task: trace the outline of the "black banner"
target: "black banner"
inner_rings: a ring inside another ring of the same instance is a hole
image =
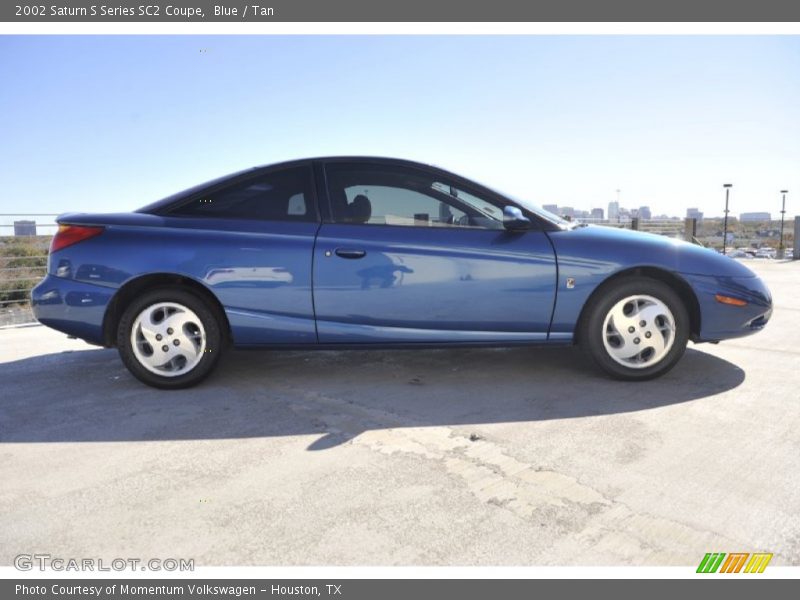
[[[768,594],[788,594],[792,580],[764,579],[757,581],[741,577],[723,579],[712,575],[704,580],[654,580],[471,580],[411,579],[397,580],[377,579],[355,580],[289,580],[215,579],[211,580],[161,579],[148,580],[120,579],[79,580],[75,579],[7,580],[0,582],[0,597],[5,599],[58,600],[130,600],[135,599],[186,598],[193,600],[211,600],[249,598],[260,600],[386,600],[416,598],[457,598],[461,600],[494,600],[500,598],[534,598],[559,596],[566,593],[568,597],[595,598],[611,594],[615,597],[646,597],[650,599],[668,599],[720,595],[728,600]]]
[[[158,0],[112,0],[108,4],[82,0],[65,0],[42,3],[18,0],[0,5],[0,21],[21,22],[345,22],[741,22],[800,21],[800,2],[788,0],[673,0],[666,2],[639,0],[543,0],[522,2],[518,0],[406,0],[400,1],[348,0],[193,0],[186,2],[162,2]]]

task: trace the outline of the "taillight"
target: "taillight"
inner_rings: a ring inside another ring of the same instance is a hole
[[[52,253],[69,246],[96,236],[103,232],[104,228],[97,226],[89,226],[60,224],[57,232],[51,242],[50,249],[50,253]]]

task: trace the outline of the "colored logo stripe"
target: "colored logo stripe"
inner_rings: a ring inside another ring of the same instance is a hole
[[[756,553],[752,554],[746,553],[707,553],[702,560],[697,568],[696,573],[737,573],[741,572],[744,566],[744,573],[763,573],[773,556],[773,553]]]
[[[730,553],[722,566],[720,572],[723,573],[738,573],[744,565],[749,555],[748,553]]]
[[[763,573],[773,556],[773,553],[757,553],[753,554],[744,571],[746,573]]]
[[[726,553],[707,553],[698,567],[696,572],[701,573],[716,573]]]

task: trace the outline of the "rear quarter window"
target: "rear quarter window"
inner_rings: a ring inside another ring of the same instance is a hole
[[[317,221],[317,214],[313,199],[310,170],[306,167],[296,167],[273,172],[238,182],[212,192],[196,195],[190,200],[179,204],[167,211],[166,215],[182,217],[207,217],[252,220],[289,221]]]

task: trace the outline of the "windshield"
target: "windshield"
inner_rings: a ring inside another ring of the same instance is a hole
[[[555,214],[545,210],[538,205],[529,201],[504,192],[500,191],[495,188],[490,188],[495,190],[501,195],[505,197],[540,217],[562,228],[567,229],[577,227],[578,223],[569,221]]]
[[[469,206],[482,215],[499,223],[503,222],[503,214],[502,210],[493,204],[472,194],[454,186],[437,181],[432,184],[431,188],[439,192],[447,195],[462,204]]]
[[[560,226],[566,228],[571,228],[577,226],[578,223],[567,220],[555,214],[545,210],[539,206],[529,201],[525,200],[509,195],[507,197],[535,214]]]
[[[539,217],[563,229],[573,229],[581,224],[569,221],[542,208],[538,205],[534,203],[504,192],[493,186],[486,185],[473,179],[472,182],[477,183],[486,189],[494,192],[510,200]],[[500,218],[502,221],[502,214]]]

